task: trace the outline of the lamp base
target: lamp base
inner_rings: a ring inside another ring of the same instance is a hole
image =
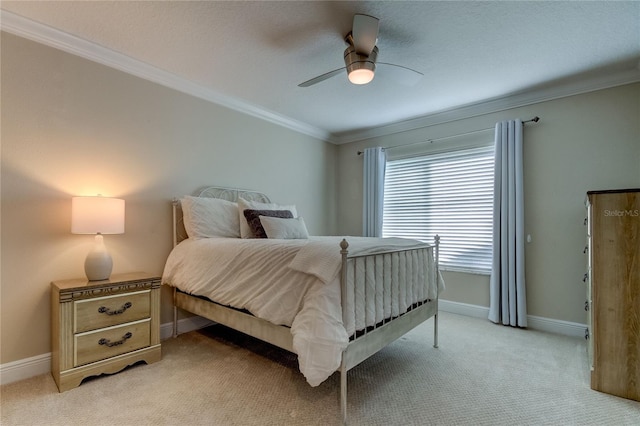
[[[92,250],[88,254],[85,260],[84,266],[86,275],[89,281],[108,280],[111,274],[113,265],[111,256],[104,245],[103,236],[99,234],[95,236],[95,244]]]

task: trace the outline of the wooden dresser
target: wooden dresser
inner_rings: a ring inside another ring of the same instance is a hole
[[[118,372],[127,366],[140,361],[151,363],[161,360],[161,351],[159,325],[160,315],[160,278],[145,273],[113,274],[110,279],[101,281],[89,281],[85,278],[51,282],[52,346],[52,374],[60,392],[71,389],[79,385],[84,378],[95,375]]]
[[[585,279],[587,283],[587,301],[585,308],[588,312],[588,328],[587,332],[591,375],[591,388],[599,391],[634,400],[640,400],[640,189],[592,191],[587,193],[587,237],[588,269]]]

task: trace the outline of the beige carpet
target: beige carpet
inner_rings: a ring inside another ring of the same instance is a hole
[[[349,372],[349,419],[351,425],[640,425],[640,403],[593,391],[589,387],[584,340],[499,326],[477,319],[442,313],[440,317],[440,349],[432,348],[433,320],[429,321]],[[114,375],[90,379],[74,390],[59,394],[51,377],[47,374],[4,386],[0,389],[2,426],[17,425],[331,425],[340,423],[338,398],[339,378],[337,373],[317,388],[310,387],[298,371],[295,356],[220,327],[211,327],[202,331],[188,333],[163,342],[163,360],[151,365],[140,364]]]

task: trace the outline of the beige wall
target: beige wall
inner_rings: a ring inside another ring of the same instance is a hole
[[[335,167],[337,147],[327,143],[207,102],[66,53],[2,32],[1,225],[1,364],[50,352],[49,283],[53,280],[84,276],[83,261],[92,244],[92,236],[70,234],[70,200],[72,196],[100,194],[124,198],[126,202],[126,234],[104,236],[114,259],[114,273],[143,270],[160,275],[171,246],[171,198],[194,192],[200,186],[213,184],[265,191],[275,202],[296,203],[312,234],[336,233]],[[170,321],[170,294],[164,290],[162,323]]]
[[[83,276],[82,262],[92,243],[92,237],[70,234],[70,197],[100,193],[126,199],[126,234],[104,237],[114,259],[114,272],[144,270],[160,275],[171,245],[169,200],[211,183],[266,191],[275,202],[295,202],[313,234],[361,234],[361,159],[355,152],[366,146],[391,146],[454,135],[492,126],[498,120],[539,115],[543,121],[525,128],[526,231],[534,240],[526,246],[529,314],[575,322],[584,322],[584,287],[580,279],[584,271],[583,201],[586,190],[640,186],[640,84],[624,86],[337,147],[74,56],[2,32],[1,117],[1,164],[0,365],[49,352],[49,281]],[[488,276],[447,272],[447,300],[484,306],[488,305]],[[170,321],[169,293],[164,290],[162,322]],[[336,191],[336,173],[342,182]]]
[[[633,84],[547,102],[350,144],[340,145],[338,155],[338,172],[341,182],[347,182],[338,189],[338,221],[340,234],[361,234],[361,213],[362,158],[356,155],[357,151],[370,146],[388,147],[455,135],[492,127],[496,121],[515,118],[529,119],[536,115],[541,117],[540,123],[526,125],[524,135],[525,233],[532,235],[532,242],[526,245],[526,270],[528,313],[537,316],[579,323],[586,323],[584,308],[585,287],[581,280],[585,270],[586,257],[582,252],[585,244],[584,201],[586,191],[600,189],[640,187],[640,84]],[[442,299],[488,307],[489,276],[457,273],[445,273],[447,288]]]

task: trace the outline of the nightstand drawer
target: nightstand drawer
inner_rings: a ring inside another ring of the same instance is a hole
[[[79,300],[74,302],[74,306],[75,312],[74,333],[78,333],[102,328],[150,317],[150,290],[142,291],[84,300]]]
[[[150,345],[150,319],[142,320],[98,330],[77,334],[74,338],[75,344],[74,363],[74,367],[109,358],[128,352],[130,352]]]

